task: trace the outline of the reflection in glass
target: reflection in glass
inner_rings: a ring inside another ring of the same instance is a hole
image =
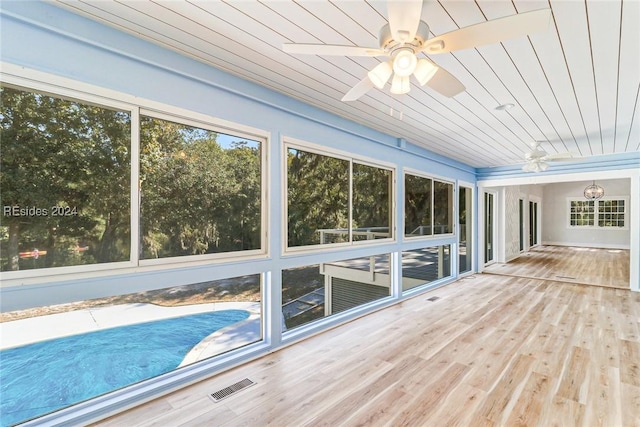
[[[531,201],[529,203],[529,246],[532,247],[538,244],[538,219],[537,221],[538,213],[538,203]],[[593,222],[593,215],[591,219]]]
[[[353,168],[353,240],[371,240],[391,237],[390,231],[391,227],[391,195],[392,175],[390,170],[354,163]]]
[[[453,232],[453,228],[452,223],[454,215],[453,214],[453,184],[437,181],[434,180],[434,230],[434,234],[447,234]]]
[[[288,247],[314,245],[332,243],[347,242],[349,238],[348,230],[349,212],[349,161],[295,149],[287,149],[287,179]]]
[[[451,275],[450,245],[441,245],[437,246],[402,252],[402,287],[403,291],[411,289]]]
[[[525,231],[524,208],[524,201],[523,199],[519,199],[519,250],[520,252],[524,251],[524,240]]]
[[[485,241],[484,254],[485,255],[484,262],[487,263],[492,262],[494,257],[494,248],[493,244],[494,238],[494,195],[490,193],[485,193],[484,198],[484,217],[485,221],[484,226],[484,237]]]
[[[405,236],[433,235],[432,220],[432,179],[406,174],[405,175],[405,201],[404,205],[405,219]]]
[[[472,241],[472,217],[473,213],[472,196],[472,189],[470,188],[459,186],[459,227],[459,273],[465,273],[471,271],[472,267],[472,252],[473,248]]]
[[[434,180],[427,178],[405,174],[405,236],[409,237],[414,236],[448,234],[453,233],[453,184]]]
[[[286,331],[304,324],[341,312],[345,311],[390,295],[391,278],[390,273],[390,258],[388,254],[379,255],[306,266],[283,270],[282,277],[283,324]]]

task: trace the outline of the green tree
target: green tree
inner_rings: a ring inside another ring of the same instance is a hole
[[[409,234],[421,226],[426,226],[431,227],[432,213],[432,180],[427,178],[406,174],[405,177],[405,201],[404,205],[405,221],[405,234]]]
[[[391,171],[371,166],[353,163],[353,228],[359,228],[366,227],[387,228],[387,233],[390,226],[391,190]]]
[[[238,141],[226,150],[217,143],[215,132],[144,116],[141,123],[142,242],[144,258],[157,258],[260,248],[261,200],[261,161],[259,145],[249,146],[246,142]]]
[[[51,267],[84,263],[115,261],[128,258],[128,208],[128,199],[130,122],[128,114],[37,93],[2,87],[0,91],[0,139],[1,143],[0,170],[0,194],[3,211],[1,226],[7,230],[2,239],[3,259],[2,270],[16,270],[20,268]],[[19,251],[30,251],[36,248],[46,252],[42,262],[19,262]],[[15,216],[5,210],[14,207],[39,209],[33,214]],[[53,206],[69,207],[63,215],[54,215]],[[90,248],[83,256],[79,256],[77,249],[82,246]]]
[[[229,177],[228,202],[228,214],[225,221],[220,224],[221,241],[218,248],[222,251],[255,249],[260,248],[261,240],[261,163],[260,148],[252,147],[244,141],[233,142],[231,149],[225,150],[224,162],[226,167],[232,173]]]
[[[289,149],[287,162],[288,184],[288,247],[320,243],[317,229],[339,229],[348,227],[349,207],[349,161],[293,149]],[[346,236],[333,236],[335,241],[344,241]]]

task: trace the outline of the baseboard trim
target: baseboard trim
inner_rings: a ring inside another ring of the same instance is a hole
[[[629,250],[631,245],[604,244],[602,243],[587,243],[565,242],[554,242],[544,241],[541,245],[554,246],[581,247],[595,248],[602,249],[622,249]]]

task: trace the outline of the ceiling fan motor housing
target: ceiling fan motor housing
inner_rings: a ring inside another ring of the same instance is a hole
[[[398,48],[405,47],[409,47],[413,49],[414,53],[420,50],[428,38],[429,32],[429,26],[424,21],[420,21],[419,25],[413,40],[412,41],[403,43],[399,41],[394,40],[393,36],[392,36],[389,24],[385,24],[381,29],[379,35],[379,47],[392,55]]]

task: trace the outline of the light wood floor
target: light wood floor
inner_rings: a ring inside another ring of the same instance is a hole
[[[629,250],[557,246],[538,246],[507,263],[495,263],[484,269],[488,273],[522,277],[546,279],[571,283],[578,283],[626,289],[630,288],[629,278],[630,260]]]
[[[478,274],[371,314],[102,422],[106,426],[463,426],[640,426],[640,294],[626,290],[484,274]],[[257,384],[215,404],[207,394],[249,377]],[[434,295],[441,298],[433,302],[426,300]]]

